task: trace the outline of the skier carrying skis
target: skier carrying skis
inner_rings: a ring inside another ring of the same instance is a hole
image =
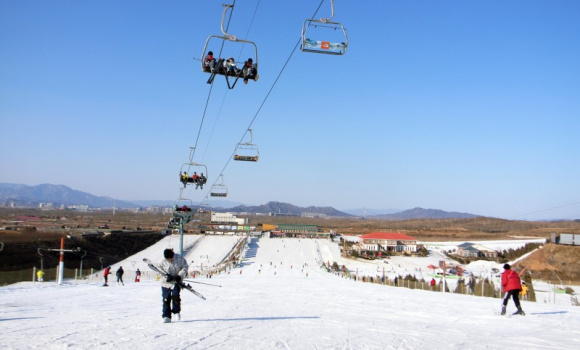
[[[525,314],[520,305],[519,294],[522,290],[520,277],[517,273],[511,270],[511,266],[507,263],[503,265],[504,271],[501,278],[502,290],[506,293],[503,300],[503,304],[502,308],[501,315],[505,315],[508,302],[511,296],[517,308],[517,312],[514,313],[514,315],[525,315]]]
[[[157,267],[168,274],[168,277],[160,279],[162,286],[162,293],[163,303],[162,312],[163,322],[167,323],[171,322],[172,313],[176,315],[177,321],[181,318],[180,314],[181,308],[180,301],[180,293],[181,287],[179,283],[187,276],[188,265],[185,259],[180,255],[174,253],[172,249],[164,249],[164,258],[158,262]]]

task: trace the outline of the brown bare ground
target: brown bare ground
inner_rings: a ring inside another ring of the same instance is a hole
[[[526,267],[532,274],[533,278],[552,282],[558,284],[563,282],[569,284],[580,285],[580,246],[566,246],[549,243],[542,248],[536,251],[518,263]]]
[[[580,233],[580,221],[539,222],[535,221],[514,221],[483,217],[471,219],[429,219],[396,221],[353,218],[311,218],[272,216],[249,216],[250,225],[257,226],[261,224],[301,224],[316,225],[325,230],[334,230],[341,234],[359,235],[377,231],[394,231],[404,233],[422,241],[471,240],[499,240],[529,238],[550,238],[551,233]],[[97,231],[99,226],[107,225],[111,229],[129,229],[160,230],[166,228],[170,215],[117,211],[114,216],[111,211],[82,213],[64,210],[44,211],[36,209],[12,209],[0,208],[0,227],[16,227],[20,230],[0,230],[0,242],[9,244],[38,241],[51,241],[67,235],[79,236],[83,231]],[[556,278],[552,271],[556,272],[561,279],[580,281],[580,247],[569,247],[550,244],[521,262],[533,272],[535,278],[541,278],[547,280]],[[39,220],[17,222],[17,218],[23,216],[36,216]],[[196,232],[197,226],[188,223],[186,229]],[[32,254],[37,254],[35,249]]]
[[[574,221],[541,222],[531,221],[512,221],[492,218],[456,219],[424,219],[396,221],[364,219],[358,218],[318,219],[294,217],[271,217],[258,216],[250,218],[252,223],[282,224],[286,223],[301,224],[314,224],[325,230],[334,230],[341,234],[348,234],[359,235],[379,231],[394,231],[404,233],[423,241],[470,240],[485,240],[533,238],[550,238],[551,232],[562,233],[580,233],[580,222]]]

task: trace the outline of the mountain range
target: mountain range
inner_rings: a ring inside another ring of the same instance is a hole
[[[128,201],[122,201],[107,197],[100,197],[84,192],[72,189],[64,185],[42,184],[34,186],[19,184],[0,183],[0,203],[4,203],[8,205],[12,204],[19,207],[37,207],[42,203],[51,203],[56,207],[63,206],[86,205],[92,208],[112,208],[115,206],[118,208],[130,208],[136,206]]]
[[[53,207],[83,205],[87,205],[91,208],[126,208],[145,207],[155,205],[165,207],[173,207],[174,201],[131,201],[95,196],[88,193],[72,189],[64,185],[42,184],[34,186],[19,184],[0,183],[0,206],[37,207],[42,203],[52,203]],[[226,211],[240,213],[270,213],[276,215],[286,215],[299,216],[305,213],[313,215],[322,215],[330,217],[357,217],[356,209],[351,213],[340,211],[332,207],[318,207],[314,206],[300,207],[286,203],[271,201],[263,205],[255,206],[248,206],[226,201],[217,201],[211,204],[214,211]],[[373,215],[363,215],[367,218],[390,220],[461,218],[474,218],[476,215],[466,213],[450,212],[434,209],[413,208],[409,210],[385,214]],[[364,209],[364,214],[376,213],[371,209]],[[228,204],[233,206],[227,208],[223,207]]]
[[[241,205],[228,209],[229,212],[263,213],[271,213],[277,215],[300,215],[304,213],[316,215],[321,215],[337,217],[353,217],[354,215],[339,211],[337,209],[330,207],[317,207],[313,206],[305,207],[299,207],[291,204],[272,201],[264,205],[256,206],[249,206]]]
[[[380,219],[397,220],[422,219],[434,219],[432,218],[441,219],[465,219],[478,217],[478,215],[468,214],[470,213],[451,212],[447,212],[442,210],[436,209],[426,209],[417,207],[415,208],[396,213],[389,214],[375,215],[369,217]]]

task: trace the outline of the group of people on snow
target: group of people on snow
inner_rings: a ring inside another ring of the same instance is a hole
[[[116,283],[118,284],[116,285],[124,285],[123,277],[124,273],[122,266],[120,266],[116,271],[115,275],[116,275],[117,279]],[[111,274],[111,266],[107,266],[103,271],[104,282],[103,286],[108,286],[108,275]],[[135,282],[139,282],[140,280],[141,273],[139,269],[137,269],[135,273],[136,274],[135,278]]]
[[[163,303],[162,304],[162,318],[164,323],[171,322],[173,315],[179,321],[181,318],[181,305],[180,292],[182,288],[182,281],[186,278],[189,266],[187,262],[180,254],[176,254],[172,249],[165,249],[163,253],[163,257],[156,265],[160,270],[165,272],[167,275],[160,278]],[[502,306],[501,315],[505,315],[509,299],[513,299],[515,305],[517,310],[513,315],[525,315],[520,303],[520,294],[524,300],[527,299],[528,288],[525,283],[520,278],[519,274],[511,269],[510,264],[503,264],[504,271],[501,276],[501,281],[502,291],[505,295],[502,302]],[[122,276],[124,272],[121,266],[116,272],[117,278],[117,284],[123,284]],[[103,273],[105,281],[104,286],[107,286],[107,277],[110,273],[112,267],[108,266]],[[141,272],[137,268],[135,281],[139,283]],[[436,283],[434,277],[429,284],[433,288]]]
[[[124,272],[124,271],[121,265],[115,273],[117,278],[117,285],[124,285],[123,279],[122,279]],[[103,272],[104,282],[103,286],[108,286],[108,275],[111,274],[111,266],[107,266],[104,270]]]

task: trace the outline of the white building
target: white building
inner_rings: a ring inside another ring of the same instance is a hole
[[[248,219],[246,218],[238,218],[232,213],[228,212],[224,213],[216,212],[212,212],[211,215],[211,223],[220,224],[248,225]]]

